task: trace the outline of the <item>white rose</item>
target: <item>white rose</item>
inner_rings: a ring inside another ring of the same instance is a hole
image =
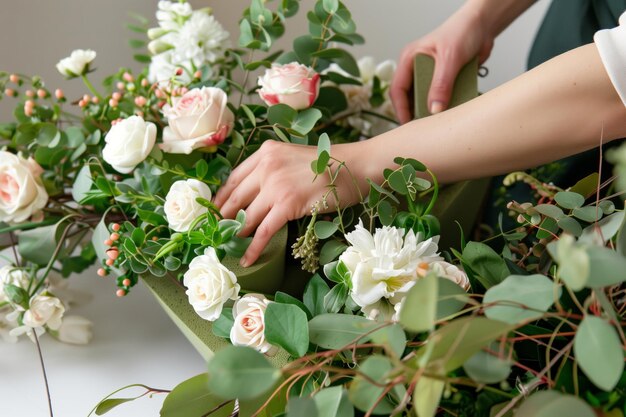
[[[28,288],[30,282],[30,278],[28,274],[23,269],[19,269],[13,266],[7,265],[0,268],[0,303],[8,301],[5,293],[4,292],[4,285],[9,284],[14,285],[21,288],[26,289]]]
[[[319,93],[320,81],[320,75],[311,68],[296,62],[283,65],[273,64],[258,80],[258,85],[261,87],[258,92],[261,98],[267,105],[271,106],[279,103],[288,105],[297,111],[311,107],[317,98]]]
[[[351,272],[353,286],[351,295],[356,304],[363,308],[367,308],[383,299],[387,299],[393,304],[398,303],[413,285],[418,276],[417,269],[421,262],[432,262],[442,260],[438,253],[438,236],[422,241],[420,237],[411,230],[405,233],[404,229],[387,226],[376,230],[374,237],[359,223],[353,232],[346,234],[346,238],[351,245],[339,258]]]
[[[5,151],[0,151],[0,222],[11,223],[17,223],[25,221],[34,214],[44,208],[48,200],[48,195],[43,185],[41,178],[43,170],[39,164],[31,158],[27,159]]]
[[[124,174],[129,173],[150,154],[155,143],[157,131],[156,126],[150,122],[145,122],[140,116],[132,116],[112,126],[105,138],[106,144],[102,152],[103,159],[113,167],[117,171]]]
[[[58,330],[62,323],[62,318],[65,308],[59,299],[53,296],[41,295],[36,295],[30,299],[29,308],[24,314],[23,321],[24,325],[31,328],[42,327],[46,325],[53,330]]]
[[[210,201],[212,197],[211,189],[204,182],[194,179],[176,181],[171,187],[166,197],[164,207],[165,214],[170,228],[178,232],[188,232],[192,222],[198,217],[206,213],[208,209],[197,202],[196,199],[200,197]]]
[[[470,288],[470,283],[466,273],[455,265],[448,263],[444,261],[432,262],[427,269],[437,274],[437,276],[450,280],[454,282],[461,287],[467,292]],[[420,272],[418,269],[418,273]]]
[[[232,112],[227,106],[227,94],[222,90],[215,87],[203,87],[190,90],[180,98],[174,98],[172,106],[164,109],[164,113],[168,120],[169,126],[164,129],[163,136],[163,144],[159,146],[165,152],[190,154],[194,149],[210,147],[221,144],[229,134],[234,124],[234,116]]]
[[[87,319],[80,316],[68,316],[63,318],[63,320],[56,336],[62,342],[72,344],[81,344],[79,345],[88,344],[91,340],[93,335],[92,332],[92,322]]]
[[[77,77],[86,74],[89,70],[90,63],[96,58],[96,52],[92,50],[85,50],[77,49],[72,52],[70,56],[59,61],[56,66],[57,70],[63,75],[69,78]]]
[[[264,333],[265,326],[264,319],[265,311],[270,302],[262,294],[248,294],[236,301],[233,307],[234,324],[231,329],[230,338],[233,345],[247,346],[267,355],[272,355],[276,353],[278,349],[266,341]]]
[[[190,303],[198,315],[204,319],[210,321],[215,321],[220,317],[224,304],[229,300],[237,300],[240,289],[237,279],[234,273],[221,264],[213,247],[208,247],[202,255],[195,257],[191,262],[188,270],[184,275],[183,283],[187,288],[186,293]]]

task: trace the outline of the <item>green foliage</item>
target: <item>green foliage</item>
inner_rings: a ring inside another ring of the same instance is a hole
[[[388,358],[380,355],[373,355],[368,358],[360,365],[359,371],[368,378],[358,375],[350,385],[349,394],[350,401],[360,410],[364,412],[372,411],[375,414],[385,414],[389,415],[394,408],[394,405],[388,397],[384,395],[384,387],[376,385],[369,381],[374,381],[384,384],[393,368],[393,366]]]
[[[269,304],[265,313],[265,329],[264,333],[268,342],[274,345],[281,347],[295,357],[300,357],[306,354],[309,344],[309,338],[307,320],[307,315],[302,309],[295,305],[291,304],[283,304],[274,302]]]
[[[224,405],[224,400],[214,395],[209,388],[209,375],[205,373],[191,378],[179,384],[168,394],[163,403],[160,413],[160,417],[200,417],[206,415],[209,411],[216,410],[211,413],[211,416],[222,417],[230,416],[233,412],[234,408],[234,401],[229,402]]]
[[[427,276],[417,281],[414,286],[410,289],[403,303],[400,313],[400,322],[407,330],[415,332],[421,332],[428,331],[434,328],[437,313],[438,289],[439,278],[434,274],[428,274]]]
[[[505,261],[492,249],[488,246],[484,244],[476,242],[469,242],[465,247],[462,254],[461,260],[464,265],[472,271],[472,275],[487,289],[503,281],[510,273]]]
[[[545,417],[552,417],[556,415],[566,415],[569,417],[592,417],[596,416],[593,410],[582,400],[573,396],[560,393],[556,391],[541,391],[534,394],[522,403],[521,407],[517,410],[516,415],[522,416]]]

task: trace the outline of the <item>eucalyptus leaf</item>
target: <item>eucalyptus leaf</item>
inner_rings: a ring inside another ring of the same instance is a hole
[[[503,281],[510,273],[505,261],[495,251],[485,244],[476,242],[469,242],[463,251],[462,258],[464,264],[468,265],[473,272],[475,272],[477,278],[483,286],[487,289]]]
[[[348,246],[343,243],[336,240],[331,240],[326,242],[325,242],[320,251],[320,264],[324,265],[334,260],[342,254],[346,250]]]
[[[384,387],[374,385],[362,376],[357,375],[350,385],[349,392],[349,398],[356,408],[364,412],[373,411],[373,414],[384,414],[389,415],[395,407],[392,402],[385,396],[379,401],[384,391]],[[359,365],[359,371],[369,377],[370,379],[382,384],[386,383],[386,379],[393,367],[389,359],[383,356],[377,355],[372,355]]]
[[[511,372],[512,366],[512,362],[507,358],[508,350],[499,355],[500,347],[500,343],[492,343],[489,347],[490,352],[482,350],[475,354],[464,363],[463,368],[470,378],[475,381],[486,384],[493,384],[498,383],[506,379]]]
[[[435,417],[441,397],[446,384],[444,380],[431,378],[423,376],[419,378],[419,379],[415,387],[414,402],[415,410],[418,417]]]
[[[95,414],[99,416],[107,413],[116,407],[125,403],[133,401],[138,398],[107,398],[98,404],[95,410]]]
[[[608,392],[613,390],[621,378],[624,368],[624,353],[620,339],[615,328],[602,318],[594,316],[586,315],[578,328],[574,341],[574,354],[581,369],[596,386]]]
[[[79,171],[75,179],[72,189],[72,196],[75,202],[79,202],[85,198],[93,183],[92,180],[89,165],[84,165]]]
[[[558,192],[554,197],[557,204],[564,208],[569,209],[574,209],[582,207],[586,199],[581,195],[577,193],[569,191],[564,192]]]
[[[402,304],[400,312],[400,324],[409,331],[420,332],[428,331],[434,328],[437,313],[438,287],[439,278],[434,274],[428,274],[427,276],[416,281],[414,285],[407,294]]]
[[[603,245],[617,234],[624,219],[624,212],[620,211],[609,215],[596,223],[585,228],[579,238],[579,242]]]
[[[210,411],[215,409],[219,406],[224,403],[224,400],[214,395],[208,387],[209,375],[205,373],[191,378],[179,384],[168,394],[163,403],[160,413],[160,417],[200,417],[205,415]],[[233,400],[210,414],[213,417],[228,417],[233,413],[235,404]]]
[[[324,280],[317,274],[310,279],[305,288],[303,296],[303,301],[305,305],[314,317],[315,316],[325,313],[324,299],[330,290],[330,289]]]
[[[306,354],[309,344],[309,332],[306,313],[300,308],[292,304],[270,303],[267,307],[264,317],[265,328],[264,335],[269,343],[283,348],[294,357],[300,357]]]
[[[553,417],[557,416],[578,417],[596,417],[596,413],[581,399],[572,395],[562,393],[555,391],[539,391],[531,396],[523,402],[514,415],[520,417],[530,416],[535,417]]]

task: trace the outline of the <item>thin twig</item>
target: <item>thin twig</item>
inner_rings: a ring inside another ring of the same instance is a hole
[[[48,381],[47,377],[46,370],[40,345],[38,337],[35,329],[33,329],[34,340],[36,344],[39,357],[45,384],[46,391],[48,403],[50,417],[53,417],[53,412],[51,398]]]

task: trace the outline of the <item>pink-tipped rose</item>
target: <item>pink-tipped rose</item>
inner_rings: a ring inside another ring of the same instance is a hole
[[[258,83],[261,88],[258,91],[260,96],[266,104],[270,105],[281,104],[286,104],[296,110],[301,110],[311,107],[317,98],[319,93],[320,81],[320,75],[311,68],[294,62],[283,65],[273,64],[271,68],[266,70],[265,74],[259,78]]]
[[[213,87],[203,87],[190,90],[182,96],[173,98],[172,106],[164,109],[164,113],[168,120],[169,126],[163,130],[163,142],[160,146],[164,152],[189,154],[195,149],[210,147],[223,143],[233,127],[234,121],[234,116],[232,112],[227,106],[227,95],[223,90]]]
[[[41,177],[43,170],[39,164],[32,158],[26,159],[20,156],[4,151],[0,151],[0,222],[13,224],[23,222],[44,208],[48,200],[48,195],[43,185]]]

